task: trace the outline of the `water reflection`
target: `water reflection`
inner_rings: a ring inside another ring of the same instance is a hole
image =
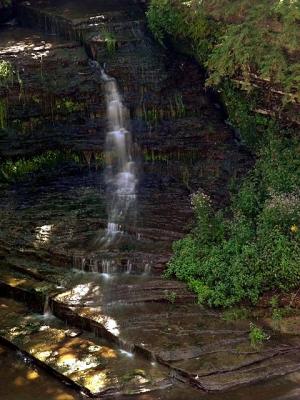
[[[0,399],[5,400],[78,400],[82,398],[81,396],[71,389],[67,387],[56,379],[42,370],[34,367],[31,365],[19,355],[3,346],[0,346]]]

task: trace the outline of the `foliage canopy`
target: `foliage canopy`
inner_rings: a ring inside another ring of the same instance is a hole
[[[256,74],[261,78],[279,85],[287,92],[294,93],[290,100],[300,99],[300,64],[297,57],[299,51],[300,35],[299,25],[300,19],[300,2],[292,0],[255,0],[251,2],[242,0],[205,0],[201,1],[197,0],[184,1],[176,0],[152,0],[148,13],[148,19],[150,28],[159,42],[164,43],[169,37],[174,41],[184,41],[187,52],[192,52],[200,62],[206,66],[209,72],[208,85],[218,85],[224,77],[242,76],[244,80],[249,81],[251,74]]]

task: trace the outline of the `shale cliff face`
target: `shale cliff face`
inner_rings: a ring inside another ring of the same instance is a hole
[[[1,137],[1,156],[30,156],[50,149],[81,147],[81,142],[90,142],[93,146],[93,138],[97,147],[96,129],[104,129],[103,115],[104,117],[103,101],[98,101],[102,94],[97,88],[97,82],[93,78],[87,65],[87,57],[83,48],[79,43],[69,42],[46,36],[39,32],[20,28],[11,28],[1,34],[1,53],[2,59],[10,63],[16,71],[12,81],[7,83],[1,90],[4,99],[2,103],[5,110],[5,124]],[[101,127],[94,125],[94,116],[100,112],[102,116]]]
[[[0,155],[3,161],[9,159],[29,158],[50,151],[69,151],[75,153],[93,169],[90,173],[86,166],[77,171],[65,165],[49,177],[31,177],[31,182],[19,183],[17,191],[26,192],[27,205],[16,202],[12,188],[7,186],[4,198],[5,209],[12,217],[12,204],[21,211],[26,234],[20,239],[20,231],[12,233],[14,222],[6,215],[4,219],[8,231],[2,235],[4,242],[8,239],[12,248],[20,240],[23,246],[34,247],[36,228],[30,233],[30,226],[55,225],[50,239],[42,245],[52,253],[68,254],[67,263],[78,253],[78,243],[87,243],[106,222],[104,188],[101,172],[107,125],[103,88],[99,73],[89,66],[89,59],[96,59],[109,75],[116,78],[131,120],[135,156],[139,161],[140,179],[137,223],[128,223],[128,231],[135,235],[139,233],[146,241],[152,243],[146,253],[159,254],[153,243],[161,243],[161,250],[166,261],[172,240],[177,239],[186,231],[191,214],[188,195],[193,191],[200,189],[211,195],[217,206],[227,202],[227,183],[231,177],[239,177],[251,166],[251,158],[236,142],[232,130],[224,122],[220,107],[206,94],[202,71],[191,59],[164,50],[154,42],[147,29],[144,12],[139,3],[128,1],[79,1],[67,2],[43,0],[19,3],[17,9],[18,20],[22,27],[4,27],[0,33],[0,58],[11,66],[12,76],[0,85],[1,97],[2,123],[0,141]],[[90,195],[81,197],[86,210],[80,216],[70,204],[79,196],[78,191],[90,191]],[[58,221],[51,205],[56,202],[64,221]],[[62,211],[64,200],[73,211]],[[31,185],[38,178],[38,194]],[[46,216],[41,214],[43,206],[47,209]]]
[[[232,141],[232,134],[222,121],[222,115],[205,93],[203,86],[203,77],[198,67],[191,61],[183,57],[165,52],[153,42],[146,29],[145,17],[141,9],[132,2],[110,2],[99,5],[95,2],[85,3],[86,10],[82,10],[82,2],[73,2],[70,8],[68,3],[35,1],[18,5],[18,18],[22,25],[33,28],[35,31],[12,28],[2,32],[1,58],[12,64],[15,75],[12,81],[1,87],[3,98],[3,107],[6,118],[2,131],[0,151],[3,156],[15,156],[62,147],[79,151],[85,150],[102,151],[104,134],[106,128],[104,98],[99,77],[88,67],[88,56],[96,59],[105,66],[108,73],[117,79],[126,105],[129,109],[136,141],[146,151],[177,153],[193,151],[203,155],[210,143]],[[204,144],[200,149],[194,145]]]

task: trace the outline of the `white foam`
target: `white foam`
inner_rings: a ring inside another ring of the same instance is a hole
[[[136,173],[136,166],[133,160],[131,148],[132,144],[131,134],[126,127],[128,124],[128,113],[122,102],[121,97],[118,91],[116,80],[110,77],[102,70],[101,71],[106,96],[107,110],[109,129],[106,140],[106,158],[107,162],[106,177],[110,200],[108,208],[108,223],[103,242],[108,244],[115,240],[116,237],[122,234],[122,224],[126,218],[128,211],[132,206],[136,200],[136,189],[138,181]]]

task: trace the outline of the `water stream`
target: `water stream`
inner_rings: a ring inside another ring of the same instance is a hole
[[[43,318],[45,318],[45,319],[53,317],[52,311],[51,309],[49,295],[47,295],[46,294],[45,299],[43,310]]]
[[[133,159],[131,134],[129,130],[129,124],[128,111],[122,102],[118,89],[116,80],[101,70],[101,77],[103,81],[107,107],[108,131],[106,137],[106,148],[105,152],[106,164],[105,178],[107,187],[107,203],[108,221],[103,242],[108,245],[116,239],[123,231],[123,226],[128,217],[132,217],[135,205],[137,180],[136,165]]]

